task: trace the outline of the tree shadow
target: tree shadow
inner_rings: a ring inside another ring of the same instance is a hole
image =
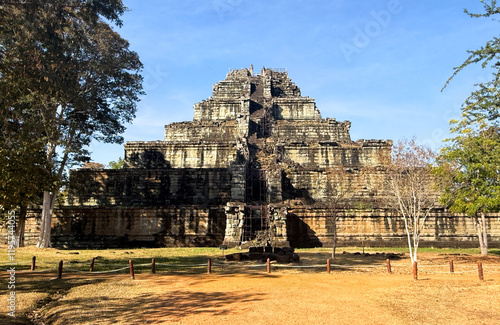
[[[384,266],[387,258],[393,261],[407,258],[394,253],[366,253],[356,252],[352,253],[346,252],[341,253],[337,253],[335,259],[330,261],[332,264],[349,266],[357,267],[355,266]],[[331,258],[331,252],[325,252],[319,253],[315,252],[300,252],[301,260],[308,264],[317,264],[326,263],[327,259]],[[344,270],[349,270],[347,269],[340,268]]]
[[[79,170],[72,173],[70,186],[67,198],[67,204],[56,210],[57,222],[52,233],[52,242],[54,246],[82,247],[154,247],[177,246],[215,246],[221,244],[224,238],[225,222],[224,206],[231,196],[231,179],[228,168],[195,169],[191,167],[181,169],[131,169],[95,171],[89,170]],[[148,223],[155,232],[145,230],[144,223]],[[207,211],[208,215],[205,223],[203,215]]]
[[[5,314],[0,315],[0,324],[10,324],[14,325],[21,324],[34,324],[31,318],[33,310],[38,309],[59,299],[69,292],[70,289],[82,286],[97,284],[107,280],[109,276],[92,277],[84,276],[86,277],[65,276],[63,273],[63,279],[56,279],[56,273],[16,273],[16,293],[27,293],[32,294],[39,293],[48,294],[41,300],[33,301],[34,305],[23,311],[16,311],[16,318],[10,317]],[[3,275],[0,278],[3,283]]]
[[[52,294],[65,292],[73,288],[86,285],[97,284],[106,280],[110,277],[110,275],[106,276],[93,277],[91,276],[83,275],[75,276],[63,272],[63,279],[56,279],[56,273],[21,273],[16,276],[18,280],[16,283],[16,290],[20,292],[41,293],[45,293]]]
[[[500,249],[490,249],[489,253],[493,255],[500,256]]]
[[[146,149],[139,152],[133,152],[130,156],[126,158],[126,163],[128,167],[132,166],[136,168],[144,168],[148,169],[155,168],[170,168],[171,165],[169,161],[166,160],[164,154],[160,150],[156,149]]]
[[[188,316],[205,314],[218,316],[230,314],[234,309],[239,308],[246,302],[263,300],[263,296],[249,293],[223,292],[209,292],[178,290],[157,294],[144,293],[132,299],[126,300],[117,298],[101,297],[78,298],[61,300],[47,313],[44,319],[47,323],[57,322],[67,324],[77,324],[86,322],[90,320],[103,321],[110,323],[143,324],[159,324],[168,321],[179,321]]]
[[[10,316],[8,316],[1,314],[0,317],[0,324],[19,325],[29,325],[33,323],[27,318],[27,317],[16,312],[15,314],[15,318]]]

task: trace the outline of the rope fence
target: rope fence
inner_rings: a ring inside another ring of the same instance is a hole
[[[135,268],[142,267],[150,267],[153,274],[158,271],[157,267],[162,267],[167,269],[178,268],[184,269],[206,267],[208,275],[212,273],[212,268],[215,267],[226,270],[246,268],[251,269],[262,269],[266,268],[266,273],[271,273],[273,269],[277,270],[282,269],[326,269],[326,273],[330,273],[332,268],[347,269],[370,269],[386,267],[388,275],[392,273],[394,268],[401,269],[408,269],[408,264],[392,264],[390,259],[386,259],[386,264],[364,265],[353,265],[331,264],[332,259],[327,259],[326,264],[302,265],[292,265],[278,264],[267,259],[266,264],[212,263],[211,258],[207,259],[207,263],[187,264],[177,264],[157,263],[154,257],[150,263],[135,264]],[[27,273],[42,273],[57,272],[57,277],[62,280],[63,272],[69,272],[79,274],[108,274],[129,271],[132,279],[135,279],[135,273],[133,260],[129,260],[129,265],[119,264],[100,264],[96,263],[96,258],[90,259],[90,270],[88,271],[75,269],[70,267],[64,267],[63,260],[59,261],[58,267],[45,269],[36,269],[36,257],[33,255],[32,262],[16,263],[22,265],[31,265]],[[418,273],[427,275],[434,274],[467,274],[477,272],[479,279],[483,282],[485,270],[483,267],[482,262],[478,262],[477,267],[467,264],[455,264],[453,260],[450,260],[449,265],[419,265],[415,261],[412,266],[412,273],[415,280],[418,280]],[[500,274],[500,266],[488,266],[487,274]],[[105,267],[118,266],[118,268],[107,270],[95,271],[96,266]],[[450,267],[448,272],[438,270]],[[5,271],[10,269],[1,267],[0,270]]]

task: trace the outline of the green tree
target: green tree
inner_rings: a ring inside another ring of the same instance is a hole
[[[439,187],[444,191],[439,200],[453,212],[463,213],[474,219],[482,255],[486,256],[488,252],[487,227],[485,213],[500,211],[500,131],[498,127],[492,126],[476,133],[471,129],[464,131],[458,136],[452,140],[450,145],[442,149],[441,153],[437,159],[438,166],[434,171],[439,180]]]
[[[124,165],[125,162],[123,158],[120,157],[116,160],[118,161],[110,161],[108,165],[110,169],[121,169],[125,166]]]
[[[43,189],[50,189],[53,177],[49,171],[44,149],[44,143],[37,139],[36,125],[34,125],[28,116],[18,117],[12,109],[5,109],[3,104],[0,113],[0,118],[2,122],[0,126],[1,137],[0,148],[0,212],[5,216],[10,210],[17,210],[16,240],[19,247],[24,247],[24,235],[25,223],[28,206],[33,203],[39,203]],[[2,98],[0,103],[5,103],[6,99]]]
[[[0,82],[4,84],[5,95],[17,99],[11,104],[14,110],[30,110],[44,130],[39,134],[45,141],[44,150],[49,169],[57,180],[52,189],[43,193],[42,223],[38,247],[50,247],[51,217],[58,193],[64,181],[67,167],[89,160],[86,148],[92,140],[121,144],[125,123],[131,122],[135,115],[137,101],[142,93],[142,78],[139,74],[142,66],[136,53],[130,50],[128,42],[120,37],[103,19],[121,26],[120,17],[126,9],[121,0],[70,0],[50,1],[34,0],[0,1]]]
[[[452,120],[450,130],[453,136],[446,140],[447,144],[442,150],[437,160],[439,167],[434,171],[439,181],[440,187],[445,193],[439,198],[442,203],[449,207],[451,211],[463,213],[473,218],[476,226],[482,255],[487,255],[487,227],[485,213],[500,210],[499,168],[500,164],[499,120],[500,94],[500,41],[499,37],[494,37],[478,50],[469,51],[469,56],[462,65],[455,68],[454,72],[445,85],[443,90],[459,72],[473,64],[480,63],[483,69],[492,69],[492,80],[476,85],[477,87],[465,101],[462,107],[462,115],[461,120]],[[465,13],[474,18],[488,18],[500,13],[496,0],[481,0],[485,9],[484,13],[476,14],[465,10]]]
[[[476,85],[477,89],[466,99],[462,108],[463,115],[463,119],[466,125],[488,122],[498,125],[500,101],[500,38],[494,37],[478,50],[468,51],[469,57],[459,66],[454,68],[454,73],[448,80],[443,88],[444,89],[460,71],[473,64],[480,63],[483,69],[491,69],[492,73],[492,80]],[[488,18],[495,15],[500,14],[500,7],[497,6],[497,0],[481,0],[484,6],[485,12],[479,14],[471,13],[465,8],[465,13],[474,18]]]

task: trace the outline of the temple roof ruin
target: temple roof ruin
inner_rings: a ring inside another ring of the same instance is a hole
[[[391,141],[368,140],[351,141],[349,130],[351,125],[349,121],[340,122],[333,118],[323,119],[313,97],[303,97],[299,87],[292,82],[286,71],[262,68],[261,74],[253,75],[253,69],[231,70],[225,78],[213,86],[212,96],[194,105],[194,117],[192,122],[171,123],[165,126],[164,141],[150,142],[128,142],[125,147],[127,167],[132,168],[150,167],[193,168],[212,168],[229,167],[239,155],[255,166],[261,166],[269,163],[272,157],[281,160],[286,156],[299,164],[317,167],[344,166],[360,167],[380,164],[384,157],[378,157],[373,150],[390,147]],[[299,152],[312,145],[323,148],[318,156],[312,161]],[[258,156],[265,152],[264,158]]]

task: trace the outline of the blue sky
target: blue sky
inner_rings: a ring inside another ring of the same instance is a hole
[[[453,67],[460,65],[467,57],[467,50],[477,49],[498,33],[498,21],[485,18],[471,18],[463,12],[464,7],[473,12],[483,12],[483,7],[479,0],[308,0],[253,0],[122,0],[130,10],[123,16],[124,26],[116,30],[131,43],[131,48],[138,53],[144,65],[144,88],[147,93],[138,104],[137,117],[124,134],[125,141],[162,140],[164,125],[172,122],[189,121],[193,119],[193,104],[209,97],[214,83],[224,79],[229,69],[253,66],[257,72],[264,66],[268,68],[286,68],[290,77],[301,89],[303,96],[313,97],[324,118],[328,117],[352,121],[351,139],[397,139],[415,136],[419,142],[436,149],[442,145],[441,140],[448,136],[448,120],[459,116],[461,104],[473,89],[473,85],[490,79],[490,73],[479,66],[469,68],[457,76],[443,93],[441,89],[453,71]],[[90,149],[93,161],[107,163],[123,155],[123,146],[93,143]]]

